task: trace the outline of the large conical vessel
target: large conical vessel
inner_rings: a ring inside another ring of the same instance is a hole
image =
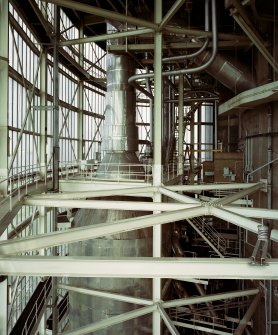
[[[105,179],[126,179],[130,181],[142,178],[144,171],[136,155],[138,144],[138,137],[135,122],[135,91],[128,83],[128,78],[135,73],[132,60],[127,55],[115,55],[109,54],[107,61],[107,93],[103,143],[105,152],[104,158],[97,173],[98,178]],[[152,229],[149,228],[72,244],[69,249],[70,255],[81,256],[129,257],[152,256]],[[127,312],[138,307],[127,303],[105,298],[101,298],[70,292],[70,327],[72,331],[88,324]],[[151,280],[145,279],[99,278],[72,278],[70,284],[79,287],[116,293],[144,298],[151,298]],[[104,210],[87,210],[81,209],[76,215],[74,221],[75,227],[107,222],[113,222],[124,219],[149,214],[145,212]],[[93,333],[97,335],[112,335],[151,334],[151,314],[138,319],[134,319]],[[124,197],[114,197],[113,200],[122,200]]]

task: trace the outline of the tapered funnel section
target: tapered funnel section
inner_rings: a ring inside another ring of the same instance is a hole
[[[104,152],[104,157],[97,172],[97,178],[114,179],[140,179],[144,178],[144,170],[138,159],[136,152],[138,149],[138,130],[136,124],[136,98],[134,88],[128,84],[128,78],[134,74],[134,65],[133,61],[129,56],[109,54],[107,57],[107,91],[106,98],[105,119],[103,129],[102,149]]]

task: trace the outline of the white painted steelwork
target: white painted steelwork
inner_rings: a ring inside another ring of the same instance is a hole
[[[201,206],[197,206],[189,209],[145,216],[122,220],[117,222],[111,222],[76,228],[61,232],[53,232],[46,235],[37,235],[15,240],[0,243],[0,254],[14,254],[58,245],[88,240],[94,238],[101,237],[128,231],[145,228],[161,224],[163,224],[197,216],[201,216],[208,213],[207,208]]]
[[[257,266],[251,265],[249,259],[229,258],[195,258],[191,259],[177,258],[165,258],[137,257],[135,262],[133,257],[114,259],[87,257],[89,256],[74,257],[22,256],[8,257],[2,256],[0,259],[0,273],[6,275],[56,276],[85,277],[130,278],[196,278],[205,279],[209,277],[211,279],[237,279],[264,280],[277,279],[278,275],[278,259],[271,259],[267,261],[267,266]]]

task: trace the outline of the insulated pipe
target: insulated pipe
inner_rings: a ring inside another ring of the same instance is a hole
[[[207,37],[204,43],[200,49],[193,53],[185,55],[176,56],[163,58],[162,61],[164,62],[180,60],[193,58],[197,56],[203,52],[206,48],[208,44],[209,41]],[[209,0],[206,0],[205,3],[205,31],[208,31],[209,29]]]
[[[194,68],[188,68],[180,70],[174,70],[170,71],[162,72],[162,76],[176,75],[189,74],[200,72],[204,70],[213,63],[217,53],[217,23],[216,16],[217,18],[216,9],[216,4],[215,0],[211,0],[212,12],[212,51],[206,62]],[[136,89],[138,84],[133,82],[137,80],[149,78],[153,78],[154,77],[154,73],[150,73],[152,74],[143,74],[131,76],[128,80],[128,81],[132,86],[136,85]],[[149,94],[146,90],[147,94]]]

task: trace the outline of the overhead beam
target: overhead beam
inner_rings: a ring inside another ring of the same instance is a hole
[[[24,238],[8,241],[0,242],[0,254],[4,255],[21,253],[23,252],[65,244],[106,236],[149,227],[153,226],[177,221],[196,216],[199,216],[208,214],[207,208],[200,206],[196,206],[196,207],[188,209],[138,217],[130,219],[121,220],[116,222],[102,223],[83,227],[75,228],[65,231],[52,232],[44,235],[35,235]]]
[[[157,188],[150,186],[146,186],[142,185],[141,187],[133,187],[134,185],[127,187],[118,188],[114,185],[109,184],[105,187],[110,187],[110,188],[97,189],[93,191],[85,190],[81,192],[77,190],[74,192],[69,192],[65,191],[64,193],[55,193],[57,194],[50,193],[42,194],[35,197],[39,199],[45,198],[52,199],[50,198],[67,199],[82,199],[100,197],[104,197],[121,195],[125,195],[141,197],[152,197],[153,192],[155,192]],[[116,188],[111,187],[113,186]]]
[[[141,44],[116,45],[109,45],[107,50],[111,52],[119,52],[119,53],[128,51],[133,52],[139,52],[143,50],[148,51],[154,51],[154,43],[143,43]],[[187,50],[198,49],[202,47],[202,43],[198,42],[189,42],[185,43],[177,42],[172,42],[167,44],[163,44],[162,47],[163,50],[169,49],[178,50]],[[221,50],[225,50],[234,48],[236,46],[240,48],[245,48],[250,47],[251,43],[250,41],[218,41],[218,48]],[[142,60],[142,64],[148,64],[149,62],[153,63],[153,59],[150,59],[150,61],[146,60]],[[210,48],[213,44],[209,41],[208,47]]]
[[[161,194],[178,201],[184,204],[200,204],[200,201],[195,199],[195,198],[190,197],[185,195],[179,194],[164,187],[159,187],[159,190]]]
[[[163,18],[160,24],[159,25],[159,30],[162,30],[168,23],[180,8],[183,4],[184,4],[185,0],[176,0],[176,1],[169,10]]]
[[[223,209],[225,209],[230,212],[232,212],[236,214],[243,215],[246,217],[253,218],[261,218],[273,220],[278,220],[278,210],[276,209],[257,208],[253,207],[246,207],[228,206],[224,206]]]
[[[49,199],[39,199],[32,197],[24,200],[24,205],[31,206],[39,206],[59,208],[77,208],[98,209],[121,210],[130,211],[128,210],[143,211],[175,211],[189,208],[196,207],[196,203],[192,202],[191,204],[171,203],[146,202],[136,201],[124,201],[102,200],[61,200],[57,198]]]
[[[257,234],[258,232],[258,227],[260,224],[260,222],[254,221],[238,214],[233,213],[222,208],[210,207],[210,210],[211,214],[219,218],[232,223],[240,227]]]
[[[232,291],[223,293],[219,293],[212,295],[199,296],[195,297],[191,297],[183,299],[177,299],[164,302],[162,302],[162,306],[165,308],[169,308],[183,306],[198,304],[216,301],[221,300],[238,298],[242,297],[246,297],[258,294],[259,293],[259,289],[248,289],[250,290]]]
[[[96,7],[82,3],[77,1],[67,0],[47,0],[48,3],[56,4],[62,7],[64,7],[94,15],[105,18],[111,20],[119,21],[120,22],[124,22],[137,26],[141,27],[145,27],[157,30],[159,25],[152,22],[134,17],[132,17],[113,11],[111,11],[97,7]]]
[[[79,287],[72,286],[70,285],[65,285],[61,284],[57,287],[68,291],[70,291],[80,293],[86,295],[87,295],[115,300],[129,303],[133,304],[146,305],[152,305],[153,303],[151,300],[143,299],[135,297],[118,294],[113,293],[104,291],[101,291]]]
[[[233,0],[232,3],[233,4],[235,8],[230,9],[230,12],[234,19],[245,33],[250,39],[254,44],[266,60],[271,66],[275,72],[278,72],[278,65],[275,60],[275,59],[270,53],[267,49],[262,38],[261,37],[249,19],[244,9],[238,0]]]
[[[203,184],[187,185],[181,185],[167,186],[168,189],[174,191],[194,192],[210,190],[221,190],[242,189],[249,188],[258,184],[256,183],[226,183],[224,184],[207,184],[201,185]]]
[[[264,187],[265,187],[265,184],[263,183],[259,183],[255,185],[245,189],[238,192],[213,201],[214,204],[222,205],[226,205],[232,203],[237,200],[243,198],[243,197],[251,194]]]
[[[32,276],[50,276],[61,277],[65,276],[74,277],[139,278],[184,278],[217,279],[268,280],[277,279],[278,275],[278,259],[271,259],[267,261],[267,266],[257,266],[251,265],[249,259],[231,258],[163,258],[141,257],[135,259],[134,257],[124,258],[115,258],[111,259],[103,257],[99,258],[86,256],[60,257],[56,256],[0,256],[0,274],[5,275]]]
[[[145,28],[140,28],[142,29],[129,30],[122,32],[112,33],[83,38],[67,40],[59,43],[60,46],[64,46],[80,44],[96,42],[103,41],[105,41],[113,39],[123,38],[133,36],[138,36],[146,34],[150,34],[154,33],[154,30],[149,28],[143,29]]]

